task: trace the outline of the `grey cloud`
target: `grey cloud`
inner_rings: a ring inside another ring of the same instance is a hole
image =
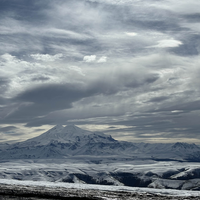
[[[41,131],[45,131],[45,129],[35,129],[34,131],[36,132]]]
[[[108,96],[115,101],[115,96],[118,92],[122,92],[134,89],[141,88],[145,85],[145,87],[149,86],[159,78],[156,74],[152,74],[141,69],[136,71],[131,72],[126,70],[121,72],[116,71],[111,77],[109,73],[105,72],[94,79],[84,79],[82,83],[76,83],[50,84],[41,84],[31,89],[26,90],[10,100],[13,105],[12,110],[9,104],[7,104],[7,109],[5,108],[1,111],[6,112],[6,113],[0,123],[23,123],[34,124],[45,122],[46,119],[42,119],[50,113],[55,111],[74,108],[75,111],[74,103],[79,101],[85,99],[87,107],[89,105],[94,108],[93,102],[97,100],[98,101],[99,96],[105,97]],[[91,114],[87,116],[95,116],[95,109],[92,110],[90,109]],[[44,80],[43,76],[39,76],[35,81]],[[100,109],[99,116],[103,116],[102,108],[98,108]],[[106,116],[112,116],[112,113],[106,112]],[[84,116],[86,114],[79,114],[79,117]],[[116,112],[117,113],[121,112],[118,108]],[[82,106],[84,106],[83,102],[81,102]],[[51,119],[49,119],[49,123],[51,123]]]
[[[170,98],[171,97],[165,96],[158,96],[160,97],[155,97],[150,99],[148,102],[161,102],[166,100]]]
[[[147,7],[140,7],[124,6],[122,9],[119,5],[118,9],[113,9],[116,13],[114,14],[119,13],[116,18],[118,18],[116,19],[125,25],[122,26],[124,26],[129,30],[133,29],[134,30],[136,28],[143,31],[150,31],[154,30],[165,33],[171,31],[171,32],[176,31],[186,30],[186,29],[179,25],[179,20],[173,21],[174,18],[178,19],[176,13],[163,9],[158,10],[152,7],[150,9]],[[145,8],[145,13],[144,11]]]
[[[42,14],[44,13],[40,11],[43,10],[49,6],[45,0],[41,2],[37,2],[33,0],[28,1],[28,2],[25,0],[17,0],[19,1],[13,0],[8,0],[10,1],[5,1],[1,2],[1,6],[0,10],[1,16],[3,16],[8,15],[12,17],[16,17],[19,20],[31,22],[42,23],[42,21],[37,20],[44,18],[45,20],[45,15]]]
[[[55,99],[63,101],[62,100],[61,96],[62,98],[63,96],[66,101],[66,97],[69,102],[74,102],[72,101],[81,98],[85,92],[84,90],[84,87],[79,84],[69,84],[71,83],[63,85],[62,84],[46,85],[31,89],[20,94],[16,97],[16,100],[20,100],[30,102],[46,102],[46,100],[50,101]]]
[[[28,116],[35,117],[47,114],[48,113],[57,110],[65,109],[70,108],[72,107],[72,103],[81,99],[88,96],[93,95],[97,92],[85,89],[82,85],[65,84],[65,85],[56,84],[54,85],[49,85],[43,86],[26,91],[25,92],[18,95],[15,99],[15,101],[24,102],[28,102],[31,104],[26,104],[19,107],[17,112],[10,116],[9,117],[24,116],[22,117]]]
[[[0,77],[0,94],[2,95],[3,94],[8,90],[10,81],[8,78],[4,77]],[[1,98],[0,101],[1,103]]]
[[[19,36],[14,34],[9,36],[7,35],[1,36],[0,41],[0,45],[1,45],[0,49],[0,53],[2,54],[6,51],[8,53],[16,54],[17,55],[21,55],[25,54],[30,50],[33,52],[41,52],[45,50],[45,46],[43,46],[42,41],[41,39],[36,37],[30,36],[26,37],[28,36],[26,34],[22,36],[21,35]],[[20,49],[19,47],[20,45]],[[14,36],[16,37],[13,37]]]
[[[54,119],[49,119],[46,117],[40,117],[42,118],[38,119],[27,120],[26,123],[25,127],[30,127],[28,128],[35,127],[39,127],[45,124],[56,125],[60,123],[62,121],[63,121],[62,124],[64,125],[66,123],[67,119],[60,120]]]
[[[36,81],[36,82],[40,81],[44,82],[50,80],[50,78],[48,77],[40,76],[42,77],[38,77],[32,78],[32,81]]]
[[[67,83],[69,84],[63,84],[45,85],[35,88],[26,91],[20,94],[11,101],[18,102],[18,106],[19,105],[15,111],[7,116],[2,122],[10,121],[23,122],[27,122],[36,117],[42,116],[54,111],[72,108],[72,103],[73,103],[84,98],[100,94],[104,94],[106,95],[114,91],[109,91],[101,85],[98,85],[98,88],[94,83],[93,87],[87,87],[83,84],[73,84]]]
[[[68,51],[68,60],[77,59],[81,60],[81,57],[77,57],[78,53],[83,55],[87,55],[91,52],[102,54],[107,48],[107,53],[112,55],[112,57],[125,55],[129,56],[136,53],[147,52],[145,38],[138,40],[132,41],[132,39],[126,40],[117,37],[113,42],[110,41],[115,33],[119,33],[123,34],[126,31],[135,31],[143,34],[149,31],[168,31],[166,32],[177,30],[179,31],[184,28],[178,25],[178,23],[173,20],[175,15],[165,10],[160,11],[152,7],[150,10],[145,3],[143,9],[125,4],[121,5],[107,4],[101,2],[79,1],[50,1],[36,2],[31,0],[29,5],[23,0],[20,0],[16,6],[15,0],[12,0],[10,4],[6,3],[3,4],[3,10],[9,9],[14,10],[18,18],[16,28],[13,21],[10,25],[14,29],[20,27],[22,30],[21,34],[17,33],[2,35],[0,43],[7,48],[7,51],[21,55],[31,51],[33,53],[50,53],[48,54],[62,53],[67,46],[75,47],[77,53]],[[52,29],[61,30],[61,32],[51,32]],[[70,31],[75,34],[71,34],[66,35],[65,31]],[[113,36],[106,39],[105,33]],[[78,33],[80,37],[74,37]],[[8,17],[16,19],[15,16]],[[2,52],[6,49],[0,49]],[[6,12],[2,15],[6,16]],[[28,16],[26,12],[30,12]],[[82,13],[88,13],[86,15]]]
[[[187,56],[192,56],[199,55],[200,51],[200,36],[197,34],[190,34],[186,36],[183,32],[183,36],[185,36],[180,40],[184,43],[178,47],[176,47],[170,50],[172,52],[178,54],[176,55]]]
[[[4,77],[0,77],[0,86],[5,85],[7,85],[9,83],[8,79]]]
[[[0,132],[4,132],[2,133],[12,131],[17,129],[17,127],[13,126],[9,126],[5,127],[0,127]]]
[[[115,126],[110,126],[109,129],[117,128]]]
[[[184,112],[188,112],[200,110],[200,102],[199,100],[195,101],[194,101],[190,100],[192,101],[186,102],[184,103],[180,102],[175,105],[166,107],[167,108],[161,108],[153,111],[156,112],[160,112],[167,111],[172,112],[170,111],[180,110]],[[152,111],[151,109],[150,113]]]
[[[159,76],[156,74],[148,74],[147,77],[142,77],[138,79],[136,78],[132,78],[134,79],[130,80],[131,76],[130,75],[126,77],[131,81],[127,81],[126,86],[129,87],[133,88],[135,87],[139,87],[141,85],[146,84],[150,84],[154,82],[159,79]]]
[[[128,121],[122,121],[117,123],[113,123],[113,124],[122,125],[134,126],[135,127],[120,129],[106,131],[109,133],[113,135],[113,136],[117,133],[126,133],[126,135],[133,137],[133,136],[137,138],[147,138],[151,139],[159,137],[166,138],[200,138],[198,134],[199,132],[200,124],[199,126],[197,115],[190,115],[186,114],[185,116],[183,115],[178,116],[171,118],[173,117],[168,116],[163,113],[162,115],[158,115],[154,116],[154,115],[147,117],[149,116],[138,118],[137,116]]]
[[[6,102],[6,100],[4,98],[0,97],[0,105],[4,105]]]
[[[113,43],[109,44],[108,41],[104,42],[103,36],[99,37],[97,33],[104,35],[105,32],[112,34],[116,32],[138,30],[157,30],[162,31],[166,29],[168,32],[171,27],[175,27],[180,30],[177,24],[173,25],[172,22],[175,23],[172,15],[168,13],[161,12],[160,11],[156,17],[157,11],[147,9],[145,15],[143,14],[141,10],[137,10],[134,6],[120,6],[109,4],[104,4],[95,2],[83,1],[58,1],[52,1],[48,4],[45,0],[44,3],[36,3],[32,0],[28,6],[24,1],[20,1],[15,9],[16,2],[14,1],[13,5],[7,6],[16,12],[18,17],[18,22],[21,22],[22,35],[16,34],[8,36],[8,34],[2,36],[2,43],[6,41],[9,43],[5,45],[11,53],[20,51],[23,55],[29,48],[32,52],[53,53],[58,53],[51,47],[56,45],[62,47],[64,43],[66,45],[76,46],[80,52],[84,52],[87,54],[90,52],[103,52],[107,48],[112,49],[113,53],[117,49],[113,47]],[[127,54],[140,51],[146,51],[144,48],[144,44],[140,44],[142,40],[140,41],[134,42],[134,46],[129,42],[124,41],[127,45],[123,45]],[[52,30],[51,27],[58,30],[66,31],[71,31],[75,33],[79,33],[81,35],[87,35],[87,38],[74,38],[69,35],[63,35],[57,32],[52,33],[47,30]],[[31,18],[27,18],[27,15],[31,8]],[[49,24],[50,21],[53,26],[43,26],[44,24]],[[148,16],[154,16],[150,21]],[[37,24],[37,28],[31,28]],[[122,47],[117,44],[118,49]],[[18,28],[17,24],[13,29]],[[87,15],[83,15],[82,13],[87,13]],[[20,49],[16,47],[20,45]],[[62,48],[58,51],[62,52]],[[14,21],[10,26],[13,26]],[[57,17],[55,17],[55,11]],[[68,20],[65,20],[67,16]],[[30,32],[26,31],[30,29]]]
[[[200,14],[198,13],[193,14],[183,15],[181,16],[184,18],[189,22],[194,22],[192,23],[197,22],[197,24],[200,20]]]
[[[5,48],[0,48],[0,53],[5,51],[20,54],[26,54],[26,52],[37,53],[39,52],[44,53],[55,53],[51,46],[55,44],[56,45],[70,44],[84,46],[87,42],[89,45],[90,41],[85,41],[81,39],[75,38],[73,40],[73,35],[66,35],[67,31],[70,32],[71,30],[66,30],[66,24],[72,20],[64,20],[57,18],[55,24],[52,25],[54,17],[48,15],[48,11],[56,12],[55,6],[60,4],[56,1],[49,2],[47,1],[38,2],[31,0],[27,3],[27,1],[19,0],[16,4],[16,0],[12,0],[8,2],[3,2],[1,7],[2,11],[1,13],[2,17],[1,19],[2,29],[0,43]],[[12,29],[4,34],[3,30],[8,30],[8,25]],[[71,27],[72,30],[78,27],[72,24]],[[69,7],[73,4],[68,0]],[[48,24],[51,20],[51,25]],[[81,2],[76,2],[79,4]],[[92,44],[88,46],[93,46]],[[52,15],[55,16],[55,13]],[[60,23],[63,21],[64,23]]]
[[[128,72],[127,69],[124,69],[124,71],[117,71],[112,74],[113,75],[104,73],[103,76],[99,76],[98,79],[92,82],[91,86],[95,88],[95,90],[101,91],[102,93],[109,94],[114,94],[118,92],[119,91],[125,91],[131,89],[143,87],[145,85],[150,85],[160,78],[158,74],[150,73],[149,72],[144,70],[144,69],[135,68],[134,70],[131,70],[131,68]]]

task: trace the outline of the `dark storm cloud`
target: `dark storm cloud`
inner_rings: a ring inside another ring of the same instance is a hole
[[[75,85],[71,84],[59,85],[61,84],[53,84],[55,85],[50,85],[42,86],[26,91],[18,95],[13,101],[21,102],[25,103],[20,106],[19,106],[17,111],[10,115],[9,116],[8,118],[13,119],[18,118],[22,118],[22,121],[26,121],[26,119],[30,119],[44,115],[48,113],[56,110],[60,110],[70,108],[72,107],[72,103],[86,97],[93,95],[98,92],[95,91],[84,89],[84,87],[80,84]]]
[[[18,106],[16,110],[10,114],[2,121],[3,123],[11,121],[22,122],[27,122],[32,119],[45,115],[53,111],[72,108],[73,107],[72,103],[80,100],[84,98],[100,94],[104,94],[109,95],[118,91],[112,88],[112,87],[107,89],[103,84],[98,82],[92,86],[87,87],[82,84],[70,84],[72,83],[64,84],[58,84],[44,85],[36,88],[30,89],[20,94],[11,101],[17,104]]]

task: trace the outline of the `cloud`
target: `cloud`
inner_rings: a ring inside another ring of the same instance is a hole
[[[177,40],[171,39],[166,39],[168,40],[164,40],[158,41],[158,44],[150,47],[159,48],[165,48],[172,47],[170,48],[177,47],[183,44],[182,42]]]
[[[174,12],[176,12],[182,14],[194,14],[199,13],[198,8],[200,5],[200,3],[199,2],[194,0],[188,1],[187,0],[185,1],[178,0],[174,5],[173,2],[174,4],[173,0],[168,0],[170,1],[165,2],[167,1],[161,1],[160,4],[153,4],[153,6],[155,6],[159,8],[169,9],[170,10]],[[173,7],[172,5],[173,3]]]
[[[54,61],[63,57],[63,54],[50,55],[48,54],[31,54],[30,56],[36,60],[48,62]]]
[[[102,56],[102,58],[101,56],[97,62],[99,63],[103,63],[107,62],[107,57],[106,56]]]
[[[84,56],[83,61],[90,63],[90,62],[94,63],[95,62],[99,63],[103,63],[107,62],[107,57],[105,56],[100,57],[98,60],[96,60],[97,56],[96,55],[92,55],[90,56]]]
[[[96,59],[96,55],[91,55],[89,56],[84,56],[83,61],[88,62],[94,62]]]
[[[9,83],[12,82],[8,79],[10,78],[5,77],[1,77],[0,75],[0,90],[1,94],[5,93],[5,92],[9,86]]]
[[[18,128],[14,126],[8,126],[6,127],[0,127],[0,132],[5,133],[10,132],[8,131],[12,131]]]
[[[138,34],[134,32],[125,32],[126,35],[131,36],[136,36]]]
[[[155,97],[149,100],[149,102],[159,102],[164,101],[170,98],[167,96],[158,96],[160,97]]]
[[[85,75],[80,67],[74,66],[70,66],[69,69],[76,72],[81,75],[84,76],[85,76]]]
[[[31,81],[36,82],[44,82],[50,80],[50,78],[48,77],[43,76],[39,76],[39,77],[32,78]]]
[[[100,94],[104,94],[107,95],[117,91],[114,90],[114,88],[104,88],[104,86],[95,84],[92,86],[85,86],[85,84],[77,84],[67,83],[65,84],[60,84],[42,85],[35,88],[29,89],[19,94],[11,100],[15,105],[13,109],[1,120],[1,123],[9,123],[9,121],[14,122],[25,123],[35,118],[40,118],[40,116],[45,116],[51,112],[66,109],[73,108],[73,103],[87,97],[89,97]]]

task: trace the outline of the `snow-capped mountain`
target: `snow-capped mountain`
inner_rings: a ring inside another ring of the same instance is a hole
[[[112,138],[112,137],[101,132],[93,132],[82,129],[74,125],[69,125],[65,127],[61,125],[57,125],[48,131],[37,137],[30,139],[26,141],[17,143],[10,145],[4,145],[0,146],[0,159],[30,159],[63,158],[74,156],[99,156],[103,157],[110,156],[114,156],[115,158],[142,159],[165,160],[193,161],[200,161],[200,147],[194,144],[181,143],[169,144],[158,144],[138,143],[134,143],[122,141],[118,141]]]
[[[10,145],[6,148],[2,149],[0,153],[0,159],[8,159],[12,158],[16,159],[21,158],[19,159],[30,158],[64,158],[68,156],[79,155],[94,155],[99,156],[99,155],[103,156],[114,155],[126,155],[127,152],[132,152],[137,148],[134,144],[126,142],[120,142],[112,138],[112,137],[101,132],[92,132],[84,130],[74,125],[69,125],[65,127],[61,126],[62,125],[57,125],[48,131],[37,137],[30,139],[26,141]]]
[[[104,134],[100,132],[92,132],[85,130],[82,129],[74,125],[69,125],[65,127],[64,127],[61,125],[56,125],[56,126],[39,136],[28,140],[24,142],[19,143],[21,147],[22,146],[24,146],[35,145],[33,146],[47,145],[51,143],[69,143],[67,144],[73,143],[80,142],[82,143],[90,141],[91,142],[105,142],[105,143],[109,142],[113,142],[117,141],[115,140],[110,136]]]

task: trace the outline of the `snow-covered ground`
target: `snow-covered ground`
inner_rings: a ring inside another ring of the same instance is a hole
[[[79,184],[95,184],[104,185],[142,187],[155,188],[162,189],[166,188],[170,189],[189,190],[199,190],[200,186],[200,163],[199,163],[168,161],[163,162],[150,160],[122,160],[114,158],[101,159],[101,157],[89,157],[79,158],[81,157],[68,159],[58,159],[54,160],[50,159],[42,160],[43,159],[33,160],[8,160],[0,163],[0,179],[3,181],[21,180],[26,181],[37,181],[37,183],[48,182],[48,183],[53,182],[57,184],[62,184],[65,182]]]
[[[128,192],[143,194],[148,193],[148,194],[152,194],[168,196],[173,196],[192,197],[199,197],[200,199],[200,192],[198,191],[177,190],[169,189],[159,189],[143,188],[135,187],[119,186],[115,186],[95,185],[88,184],[74,183],[56,183],[44,181],[26,181],[12,180],[0,179],[0,184],[3,184],[17,186],[28,186],[29,188],[37,186],[56,189],[57,187],[60,191],[60,188],[75,189],[77,189],[83,192],[88,190],[111,191],[116,192],[114,191],[121,192],[119,191]]]

